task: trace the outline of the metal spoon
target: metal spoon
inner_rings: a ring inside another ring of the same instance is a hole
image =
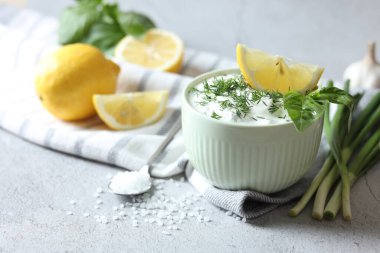
[[[155,160],[158,156],[167,146],[181,128],[181,118],[179,118],[175,123],[173,127],[171,128],[166,137],[159,147],[156,150],[146,163],[139,171],[125,172],[123,173],[137,173],[141,174],[141,179],[146,180],[145,184],[146,186],[147,187],[136,190],[137,189],[132,190],[127,193],[123,192],[117,192],[111,188],[111,183],[114,178],[111,178],[110,183],[109,181],[108,188],[109,192],[119,195],[136,195],[141,194],[151,189],[151,181],[150,174],[153,167],[154,166],[152,166]]]

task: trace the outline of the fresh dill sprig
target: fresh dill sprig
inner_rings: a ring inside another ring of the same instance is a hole
[[[223,117],[219,115],[213,111],[212,115],[211,113],[211,118],[213,118],[218,120]]]
[[[189,90],[190,93],[194,93],[199,94],[200,92],[197,88],[193,87]]]
[[[270,92],[254,89],[245,82],[243,75],[236,75],[233,77],[228,77],[220,76],[203,82],[203,89],[202,91],[195,88],[191,88],[191,92],[195,92],[197,96],[201,95],[202,102],[197,102],[203,106],[204,106],[211,102],[218,102],[222,110],[231,110],[240,118],[244,118],[250,111],[252,105],[260,103],[260,102],[267,106],[268,99],[271,99],[272,103],[268,108],[269,112],[273,113],[283,106],[282,99],[282,94],[278,92]],[[227,99],[217,101],[221,97],[227,97]]]

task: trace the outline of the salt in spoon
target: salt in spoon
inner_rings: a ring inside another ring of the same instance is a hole
[[[147,162],[140,170],[136,171],[126,171],[122,173],[119,173],[111,179],[108,185],[108,190],[112,193],[119,195],[138,195],[147,192],[151,187],[151,179],[150,174],[153,167],[153,163],[157,157],[167,146],[181,128],[181,119],[179,118],[171,129],[168,133],[164,140]],[[127,182],[129,189],[121,185],[125,182]],[[118,186],[125,188],[121,191]]]

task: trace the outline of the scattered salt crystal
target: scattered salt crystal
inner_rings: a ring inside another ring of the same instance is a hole
[[[232,212],[231,211],[227,211],[226,214],[226,215],[231,216],[232,214]]]
[[[244,218],[241,220],[245,223],[248,221],[246,220],[248,219]]]
[[[167,235],[171,235],[171,233],[167,231],[163,230],[162,233],[163,234]]]
[[[102,193],[105,191],[100,187],[99,187],[96,189],[97,193]]]
[[[118,214],[121,216],[126,216],[126,212],[124,211],[120,211]]]
[[[171,230],[179,230],[178,226],[173,225],[171,228],[173,229]]]
[[[70,203],[71,205],[75,205],[77,202],[75,200],[71,200]]]
[[[99,199],[95,202],[98,204],[102,204],[104,202],[100,199]]]
[[[73,212],[71,211],[66,211],[66,214],[69,215],[73,215]]]
[[[92,195],[96,198],[100,198],[100,197],[99,193],[95,193]]]
[[[120,204],[119,207],[121,208],[125,208],[125,205],[124,204]]]
[[[94,209],[99,209],[101,207],[97,205],[96,206],[95,204]]]
[[[234,218],[239,221],[241,220],[241,218],[237,216],[237,217]]]
[[[117,206],[113,206],[112,208],[114,211],[118,211],[118,207]]]
[[[83,213],[84,218],[85,217],[89,217],[91,215],[88,213]]]
[[[118,216],[114,216],[111,218],[115,221],[119,220],[120,218]]]

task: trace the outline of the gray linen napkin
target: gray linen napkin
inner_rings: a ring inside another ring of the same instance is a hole
[[[211,203],[218,207],[234,213],[244,218],[251,219],[261,216],[275,209],[280,206],[290,202],[300,197],[306,190],[313,177],[322,165],[326,155],[327,146],[326,142],[322,140],[320,149],[318,153],[316,161],[313,165],[308,174],[298,182],[292,186],[282,191],[272,194],[265,194],[252,190],[246,190],[236,191],[220,189],[213,186],[201,175],[194,168],[190,163],[187,157],[185,156],[179,161],[178,166],[184,168],[186,176],[191,184]]]

